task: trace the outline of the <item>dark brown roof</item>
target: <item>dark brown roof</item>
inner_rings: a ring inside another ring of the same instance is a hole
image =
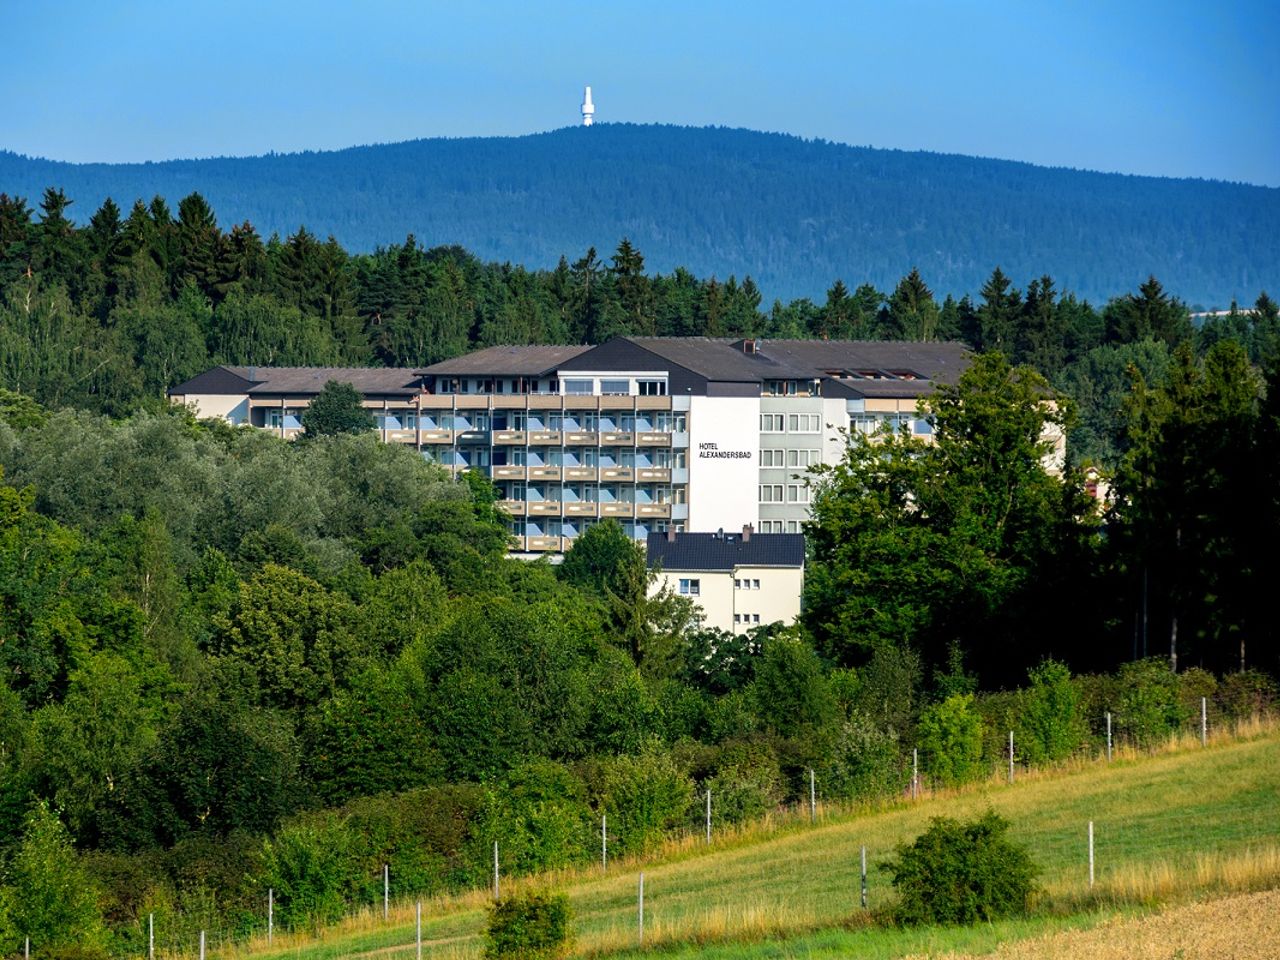
[[[242,367],[218,366],[204,372],[170,389],[167,395],[174,396],[184,396],[193,394],[212,395],[233,395],[246,393],[255,382],[250,374],[250,368]]]
[[[560,364],[592,349],[588,346],[552,345],[531,345],[527,346],[494,346],[436,363],[419,371],[425,375],[470,376],[542,376],[554,371]]]
[[[306,395],[318,393],[330,380],[351,384],[363,395],[395,395],[414,396],[421,391],[421,376],[413,370],[404,368],[301,367],[282,367],[278,368],[258,367],[255,372],[257,383],[247,391],[254,395],[270,394]]]

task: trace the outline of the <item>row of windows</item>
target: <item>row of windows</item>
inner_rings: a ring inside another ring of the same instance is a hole
[[[637,450],[628,448],[560,447],[496,447],[494,451],[494,464],[499,466],[604,467],[682,469],[687,468],[687,451],[662,448],[641,448]],[[488,447],[478,449],[488,456]]]
[[[863,413],[850,415],[850,432],[871,436],[886,427],[895,434],[904,428],[917,435],[928,435],[932,433],[932,423],[927,419],[919,418],[913,413]]]
[[[601,378],[598,382],[600,395],[633,395],[633,382],[635,395],[646,396],[667,396],[667,381],[658,379],[638,379],[634,381],[628,378]],[[595,395],[597,381],[593,378],[565,378],[564,383],[564,394],[569,395]]]
[[[762,449],[760,453],[760,467],[791,467],[804,468],[821,463],[820,450],[804,450]]]
[[[734,613],[734,624],[749,624],[756,625],[760,624],[761,619],[759,614],[739,613]]]
[[[664,504],[669,503],[682,504],[686,502],[687,487],[577,484],[555,484],[539,485],[521,482],[503,484],[504,499],[516,501],[577,503],[617,503]]]
[[[821,415],[817,414],[794,414],[766,413],[760,415],[760,432],[767,433],[817,433],[822,431],[823,427]]]
[[[759,503],[810,503],[810,487],[806,484],[760,484],[759,489]]]
[[[735,578],[734,583],[735,589],[752,590],[761,590],[760,579]]]
[[[759,533],[791,533],[793,534],[801,532],[801,521],[793,520],[762,520],[758,522]]]

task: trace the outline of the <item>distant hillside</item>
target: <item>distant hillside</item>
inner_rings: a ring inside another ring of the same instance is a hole
[[[77,202],[71,211],[83,222],[108,194],[126,209],[133,199],[160,194],[175,202],[194,190],[205,195],[226,225],[248,219],[264,234],[288,234],[301,225],[359,251],[398,241],[412,231],[424,245],[460,243],[482,257],[550,267],[563,253],[574,260],[591,244],[607,255],[626,234],[646,257],[649,269],[667,271],[681,264],[702,275],[752,275],[769,299],[805,296],[819,299],[835,277],[888,289],[914,265],[938,293],[976,292],[996,264],[1021,285],[1047,271],[1064,287],[1097,301],[1135,288],[1150,273],[1191,305],[1222,306],[1234,296],[1250,303],[1260,289],[1280,290],[1280,188],[1094,173],[970,157],[861,148],[742,130],[601,124],[515,138],[432,139],[327,152],[139,164],[65,164],[0,152],[0,191],[27,197],[34,207],[46,186],[60,186]]]

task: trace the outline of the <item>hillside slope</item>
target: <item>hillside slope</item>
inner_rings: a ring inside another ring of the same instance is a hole
[[[1280,794],[1280,736],[1273,732],[1262,738],[1186,749],[1169,754],[1045,773],[1008,787],[997,778],[960,794],[904,803],[876,814],[824,816],[815,828],[805,822],[716,841],[708,852],[698,839],[645,864],[617,863],[605,877],[590,869],[576,875],[515,881],[516,885],[559,885],[567,890],[574,908],[578,956],[604,956],[634,948],[637,933],[636,900],[639,870],[645,871],[646,947],[664,947],[664,956],[750,957],[820,955],[895,956],[938,949],[988,949],[1002,941],[1098,923],[1132,907],[1274,887],[1280,880],[1280,827],[1273,814]],[[890,904],[894,894],[875,865],[923,830],[932,816],[973,817],[990,807],[1013,822],[1012,835],[1028,846],[1041,869],[1047,908],[1037,917],[971,929],[901,931],[868,925],[859,904],[861,847],[866,846],[870,868],[869,905],[874,910]],[[414,951],[413,906],[403,901],[384,924],[380,913],[362,915],[315,938],[306,933],[278,938],[273,952],[261,942],[236,948],[228,956],[330,958]],[[487,893],[476,891],[425,903],[423,934],[428,955],[461,958],[480,956]],[[1089,889],[1086,835],[1089,820],[1096,824],[1097,886]]]
[[[514,138],[430,139],[336,151],[139,164],[64,164],[0,152],[0,192],[25,196],[35,205],[46,186],[60,186],[77,202],[72,210],[82,223],[108,194],[126,208],[137,197],[166,196],[172,206],[192,190],[205,194],[225,224],[249,220],[264,234],[293,232],[301,224],[356,251],[396,242],[412,231],[426,245],[462,244],[484,258],[550,267],[563,254],[575,259],[590,245],[609,253],[624,234],[647,256],[649,268],[667,271],[680,264],[700,274],[753,276],[767,297],[821,296],[834,278],[889,288],[914,265],[938,293],[975,293],[997,263],[1021,285],[1047,271],[1063,286],[1096,301],[1134,289],[1150,273],[1192,304],[1223,305],[1234,296],[1251,303],[1260,288],[1280,289],[1280,189],[1213,182],[1102,174],[971,157],[862,148],[743,130],[601,124]]]

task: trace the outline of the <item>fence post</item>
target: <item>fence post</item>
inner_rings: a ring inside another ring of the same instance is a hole
[[[639,875],[638,910],[638,943],[643,946],[644,936],[644,875],[642,871]]]
[[[1201,697],[1201,740],[1202,746],[1207,745],[1207,697]]]
[[[274,907],[273,888],[269,888],[268,903],[268,946],[271,946],[273,941],[274,914]]]
[[[1094,885],[1095,877],[1094,829],[1094,824],[1092,820],[1088,822],[1088,852],[1089,874],[1089,883],[1091,889]]]
[[[148,918],[148,960],[154,960],[154,913],[149,913]]]
[[[384,921],[389,920],[389,864],[384,864]]]
[[[867,863],[867,850],[865,844],[861,848],[861,905],[866,910],[868,903]]]
[[[24,938],[24,960],[30,960],[30,940],[29,936]]]
[[[417,960],[421,960],[422,954],[422,937],[421,914],[421,901],[419,900],[416,905],[415,927],[416,933],[416,952]]]
[[[205,960],[206,956],[206,934],[204,930],[201,930],[199,937],[199,960]]]
[[[493,860],[494,900],[500,899],[499,853],[499,848],[498,841],[494,841]]]
[[[1111,763],[1112,757],[1112,714],[1108,711],[1106,714],[1106,739],[1107,761]]]
[[[816,779],[814,769],[810,767],[810,803],[811,823],[816,823]]]
[[[913,758],[911,789],[911,795],[913,800],[917,798],[918,784],[918,748],[913,748],[912,754]]]
[[[1014,784],[1014,734],[1012,730],[1009,733],[1008,762],[1008,780],[1009,784]]]
[[[607,814],[602,814],[601,838],[602,864],[602,872],[607,872]]]

